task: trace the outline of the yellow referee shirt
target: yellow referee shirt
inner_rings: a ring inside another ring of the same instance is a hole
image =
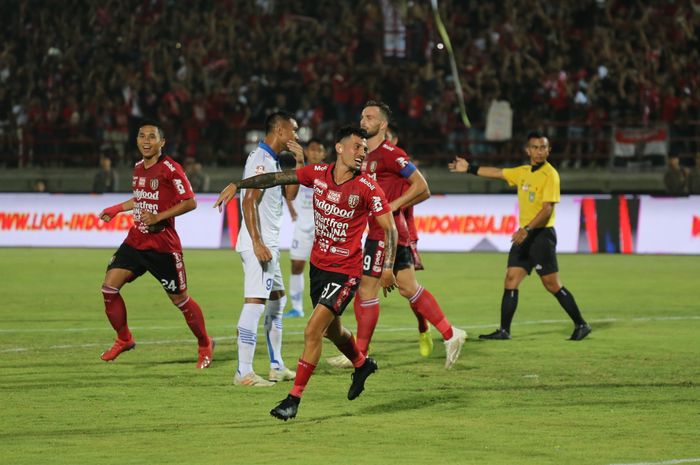
[[[525,165],[514,168],[502,169],[503,175],[510,186],[516,186],[518,190],[519,212],[520,227],[526,226],[541,210],[544,202],[558,203],[560,199],[560,180],[558,172],[546,161],[542,166],[533,171],[534,165]],[[553,227],[555,222],[555,213],[554,210],[545,227]]]

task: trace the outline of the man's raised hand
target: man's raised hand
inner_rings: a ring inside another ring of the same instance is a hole
[[[465,159],[461,157],[455,157],[455,161],[448,163],[448,167],[451,172],[467,172],[469,166],[469,162]]]
[[[222,190],[219,196],[213,206],[214,208],[218,208],[221,213],[228,202],[234,198],[237,191],[237,185],[234,183],[230,183]]]

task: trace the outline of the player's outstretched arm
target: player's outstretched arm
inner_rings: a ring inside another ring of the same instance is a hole
[[[252,188],[257,189],[265,189],[279,185],[300,184],[295,171],[280,171],[282,172],[267,173],[244,179],[237,183],[231,183],[223,189],[213,207],[221,210],[228,202],[234,198],[236,193],[239,188],[244,189]]]
[[[386,297],[388,292],[391,292],[397,285],[393,270],[394,266],[397,244],[398,233],[391,213],[387,213],[380,216],[375,217],[378,223],[384,232],[385,251],[383,268],[380,278],[380,284],[383,289],[384,296]]]
[[[480,166],[474,163],[470,163],[465,159],[461,157],[456,157],[454,161],[449,163],[448,167],[451,172],[472,174],[478,176],[494,179],[505,180],[502,169],[493,167],[486,167]]]
[[[134,205],[133,197],[125,202],[108,207],[103,210],[99,215],[100,219],[105,222],[110,222],[117,214],[125,211],[129,211],[133,209],[133,203]]]

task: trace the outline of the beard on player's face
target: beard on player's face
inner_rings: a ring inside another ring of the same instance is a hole
[[[377,127],[371,128],[364,128],[367,134],[367,139],[372,138],[378,134],[379,130],[379,125],[375,126]]]

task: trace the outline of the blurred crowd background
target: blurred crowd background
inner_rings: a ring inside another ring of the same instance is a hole
[[[313,136],[329,141],[338,125],[359,121],[360,110],[367,99],[382,99],[392,107],[402,146],[424,166],[443,164],[457,153],[500,164],[519,161],[523,135],[533,127],[547,131],[554,148],[553,160],[559,167],[610,167],[612,127],[661,127],[668,131],[668,154],[678,156],[681,166],[691,167],[700,148],[700,0],[526,0],[494,2],[442,0],[438,3],[454,49],[471,129],[462,125],[446,49],[436,30],[429,1],[381,0],[142,0],[64,1],[0,0],[2,23],[0,47],[0,165],[7,167],[96,167],[101,156],[117,166],[127,166],[139,157],[133,142],[138,125],[145,119],[159,121],[167,135],[169,154],[181,161],[189,159],[206,167],[241,165],[267,114],[281,108],[296,113],[303,140]],[[496,142],[485,138],[486,117],[493,101],[506,101],[512,109],[512,139]]]

